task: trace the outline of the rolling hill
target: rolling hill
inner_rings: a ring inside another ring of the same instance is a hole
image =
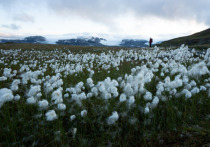
[[[196,47],[196,46],[203,47],[210,47],[210,28],[209,28],[205,30],[191,35],[177,38],[162,42],[160,45],[163,46],[179,46],[183,44],[185,44],[189,46]]]

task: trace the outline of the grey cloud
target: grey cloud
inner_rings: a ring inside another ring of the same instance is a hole
[[[155,16],[164,18],[169,19],[195,19],[198,21],[202,21],[210,25],[210,9],[208,8],[210,5],[210,1],[206,0],[201,0],[197,1],[191,0],[128,0],[79,0],[75,1],[57,0],[48,0],[48,4],[49,8],[58,14],[63,15],[77,14],[81,17],[92,19],[96,21],[103,22],[109,22],[113,20],[118,16],[123,16],[127,12],[132,12],[139,18],[149,16]]]
[[[23,10],[27,8],[38,9],[41,7],[46,7],[46,10],[52,11],[62,16],[71,16],[72,13],[80,17],[90,19],[96,22],[109,23],[114,23],[115,18],[119,16],[123,16],[127,12],[133,12],[138,19],[142,18],[140,17],[155,16],[160,17],[168,19],[196,19],[197,21],[201,21],[209,25],[210,25],[210,10],[209,8],[210,4],[210,0],[45,0],[43,3],[43,0],[0,0],[0,5],[4,9],[13,11],[16,10]],[[32,19],[31,16],[25,16],[21,14],[23,16],[16,16],[15,19],[25,21],[33,21],[33,17]]]
[[[25,22],[32,22],[30,23],[34,22],[34,17],[29,15],[25,13],[21,13],[23,14],[19,14],[15,16],[14,15],[14,20]]]
[[[17,30],[21,28],[19,25],[13,24],[10,24],[6,25],[2,25],[1,27],[13,30]]]
[[[29,22],[33,22],[34,18],[27,13],[27,10],[39,9],[41,7],[47,10],[53,17],[53,12],[60,16],[68,17],[71,18],[72,14],[79,17],[92,20],[92,21],[104,24],[109,24],[109,26],[116,26],[115,29],[116,29],[118,25],[115,20],[119,16],[123,17],[127,12],[131,12],[136,15],[136,19],[140,19],[144,17],[152,16],[156,16],[161,18],[173,20],[186,19],[190,19],[188,20],[194,19],[205,24],[210,25],[210,10],[209,8],[210,4],[210,0],[45,0],[43,3],[43,0],[0,0],[0,8],[4,8],[5,12],[12,13],[12,18],[19,21]],[[17,10],[19,12],[26,12],[21,14],[16,15]],[[42,12],[39,13],[42,15]]]
[[[118,0],[110,1],[111,0],[106,1],[102,0],[86,0],[88,1],[82,0],[73,1],[57,0],[49,0],[48,5],[49,8],[59,15],[66,17],[71,16],[72,14],[85,19],[89,19],[95,22],[106,24],[112,24],[108,26],[110,26],[114,28],[112,29],[117,29],[115,26],[115,21],[114,21],[117,16],[121,15],[121,12],[125,10],[124,8],[119,5],[119,3],[122,1]]]

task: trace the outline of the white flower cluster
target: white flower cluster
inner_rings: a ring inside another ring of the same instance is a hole
[[[13,80],[11,87],[12,92],[13,91],[17,91],[18,89],[18,85],[20,84],[20,80],[18,79],[14,79],[16,80]]]
[[[198,77],[199,78],[201,76],[209,73],[209,71],[205,62],[200,62],[196,64],[188,71],[188,74],[193,77]]]
[[[45,94],[46,93],[47,94],[52,91],[56,88],[58,88],[62,86],[63,85],[63,81],[64,80],[60,79],[61,74],[56,74],[56,76],[49,77],[51,76],[46,76],[45,80],[47,81],[44,83]]]
[[[28,104],[35,104],[42,95],[41,90],[41,86],[39,85],[34,85],[36,86],[31,86],[31,87],[27,95],[28,96],[27,101]]]
[[[11,90],[6,88],[2,88],[1,90],[0,88],[0,109],[5,102],[7,102],[12,101],[14,98],[13,94]]]
[[[37,104],[40,110],[48,111],[45,115],[48,121],[52,121],[58,118],[56,111],[63,111],[68,110],[69,102],[71,106],[78,103],[82,111],[78,114],[82,117],[87,116],[87,111],[82,104],[94,98],[100,99],[108,104],[109,100],[116,99],[118,105],[126,103],[129,109],[135,106],[138,101],[145,102],[141,112],[146,115],[150,115],[156,107],[161,104],[160,101],[164,102],[171,98],[184,98],[188,100],[202,92],[206,93],[210,98],[210,78],[199,80],[209,76],[210,56],[210,49],[207,50],[206,53],[198,56],[195,50],[189,51],[188,47],[183,45],[179,49],[164,51],[155,46],[154,50],[138,50],[134,49],[128,50],[117,50],[101,51],[101,53],[74,53],[68,50],[63,51],[57,49],[53,51],[38,51],[34,50],[30,51],[12,50],[5,51],[1,49],[1,54],[6,57],[0,59],[0,63],[4,64],[5,68],[1,70],[0,81],[5,83],[12,81],[8,84],[10,89],[4,88],[0,89],[0,108],[6,101],[17,100],[25,96],[27,104]],[[99,81],[94,81],[96,73],[100,75],[103,72],[110,73],[113,71],[121,70],[122,65],[128,61],[132,67],[130,73],[122,73],[119,78],[114,79],[108,76]],[[118,112],[114,111],[106,120],[109,125],[115,124],[119,118]],[[76,82],[78,83],[74,86],[71,82],[75,77],[79,80],[84,71],[88,73],[86,78]],[[10,67],[17,64],[20,64],[20,69],[14,70]],[[19,57],[12,61],[9,61],[9,55]],[[20,95],[19,89],[26,91],[26,95]],[[71,121],[75,119],[77,114],[70,117]],[[19,63],[22,59],[26,59],[23,63]],[[47,110],[52,108],[56,110]],[[35,55],[38,59],[34,58]]]
[[[117,97],[119,95],[117,87],[119,85],[117,81],[115,80],[111,80],[110,77],[107,77],[104,81],[98,82],[98,83],[95,87],[94,86],[91,90],[94,96],[99,96],[104,99],[108,99]]]

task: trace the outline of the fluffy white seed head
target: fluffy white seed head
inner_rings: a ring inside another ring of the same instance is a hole
[[[193,95],[199,93],[201,91],[196,87],[194,87],[191,91],[192,96]]]
[[[195,77],[197,77],[195,78],[202,76],[200,75],[204,75],[208,73],[209,73],[209,71],[207,67],[205,62],[200,62],[196,64],[189,70],[188,75]]]
[[[2,88],[1,90],[0,88],[0,109],[2,105],[6,102],[13,100],[14,98],[13,94],[11,90],[6,88]]]
[[[37,93],[36,97],[39,98],[43,95],[42,94],[40,91],[39,93]]]
[[[152,100],[152,93],[150,92],[146,92],[145,96],[144,94],[144,99],[147,100]]]
[[[32,96],[28,98],[27,99],[27,104],[35,104],[36,103],[36,99]]]
[[[0,76],[0,81],[6,81],[7,79],[7,77],[3,76],[1,78]]]
[[[120,102],[122,102],[126,101],[126,96],[123,92],[120,96]]]
[[[81,110],[81,116],[84,117],[87,115],[87,110],[83,110],[82,112]]]
[[[133,90],[130,84],[129,83],[125,85],[127,86],[124,87],[124,91],[127,96],[129,96],[133,95]]]
[[[91,92],[87,94],[87,98],[91,98],[93,95]]]
[[[50,110],[45,114],[47,121],[52,121],[58,118],[58,117],[54,110]]]
[[[47,108],[49,103],[48,102],[48,101],[44,99],[38,102],[38,106],[41,108]]]
[[[144,114],[148,114],[150,112],[149,107],[145,107]]]
[[[20,80],[18,79],[14,79],[16,80],[13,80],[11,87],[12,92],[13,91],[17,91],[18,89],[18,85],[20,84]]]
[[[200,86],[200,91],[206,91],[206,87],[204,86]]]
[[[65,110],[66,109],[66,105],[62,103],[59,103],[61,104],[57,104],[59,105],[57,106],[59,110]]]
[[[150,105],[150,106],[152,109],[157,107],[157,106],[159,102],[159,98],[156,96],[155,96],[151,104]]]
[[[20,99],[20,95],[16,94],[18,95],[15,95],[14,100],[18,101]]]
[[[115,124],[115,123],[119,118],[119,116],[117,112],[115,111],[114,111],[111,116],[108,117],[107,121],[108,125],[110,125]]]
[[[75,115],[71,115],[70,118],[72,122],[76,117]]]
[[[185,95],[186,98],[191,98],[192,96],[191,92],[189,90],[185,89],[181,92]]]
[[[61,89],[58,89],[52,93],[52,100],[53,100],[55,104],[62,103],[63,102]]]
[[[88,78],[87,81],[87,85],[91,88],[94,86],[92,78]]]
[[[130,105],[134,104],[135,100],[134,96],[130,96],[128,100],[128,104]]]
[[[31,87],[28,93],[28,97],[35,96],[36,96],[37,93],[41,91],[41,86],[39,85],[35,86],[31,86]]]

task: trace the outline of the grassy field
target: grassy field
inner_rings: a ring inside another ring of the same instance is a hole
[[[124,47],[98,47],[82,46],[75,46],[65,45],[49,44],[35,44],[19,43],[0,43],[0,49],[18,49],[27,50],[31,49],[40,50],[46,50],[63,49],[70,49],[71,51],[75,51],[77,52],[82,51],[86,51],[91,52],[95,50],[99,51],[102,50],[107,49],[105,50],[122,49],[127,49]]]
[[[188,51],[188,48],[183,46],[179,48],[171,50],[159,50],[159,48],[141,49],[134,49],[115,47],[83,47],[50,45],[28,44],[0,44],[0,140],[0,146],[210,146],[210,75],[210,49],[203,55],[198,55]]]

